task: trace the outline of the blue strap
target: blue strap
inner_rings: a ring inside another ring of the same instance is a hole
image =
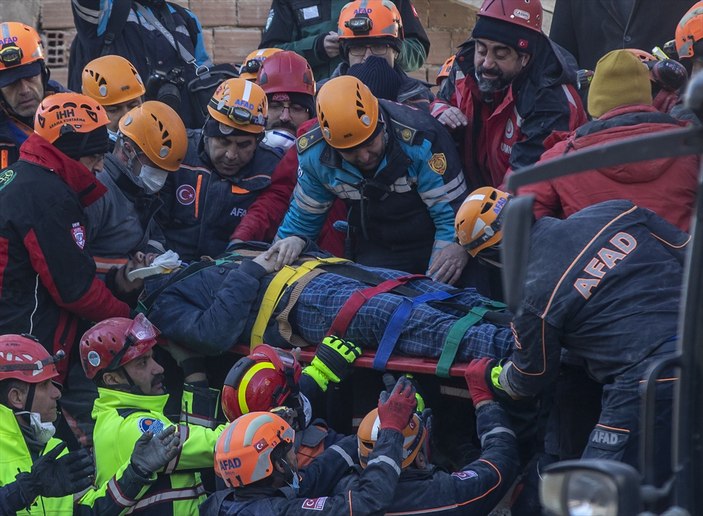
[[[419,304],[425,303],[431,301],[442,301],[450,298],[456,295],[445,291],[436,291],[423,294],[413,298],[404,297],[399,305],[391,317],[377,349],[372,367],[377,370],[381,371],[385,371],[387,363],[394,349],[403,328],[408,319],[413,308]]]

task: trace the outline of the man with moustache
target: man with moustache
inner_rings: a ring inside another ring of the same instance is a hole
[[[164,389],[164,369],[154,358],[154,349],[160,332],[142,313],[133,318],[114,317],[100,322],[87,331],[80,339],[80,358],[85,374],[97,385],[99,396],[94,404],[92,414],[95,420],[94,441],[96,480],[99,485],[118,471],[136,442],[146,433],[157,434],[172,425],[163,411],[169,398]],[[205,500],[205,490],[198,470],[212,467],[215,443],[224,426],[217,426],[216,417],[219,392],[208,388],[205,376],[198,367],[188,365],[188,359],[178,361],[184,372],[184,386],[181,403],[180,423],[177,427],[181,445],[180,451],[166,466],[156,470],[156,479],[131,510],[137,513],[192,515],[198,514],[198,505]]]
[[[271,176],[280,159],[280,152],[262,142],[268,119],[268,100],[264,91],[259,85],[241,78],[225,80],[215,92],[207,107],[209,115],[201,131],[189,131],[188,150],[179,170],[170,175],[160,195],[165,205],[157,214],[157,220],[164,231],[167,247],[177,252],[182,259],[189,261],[205,255],[214,256],[221,254],[228,245],[230,236],[253,202],[271,182]]]
[[[471,39],[461,45],[451,70],[431,107],[432,115],[452,131],[463,130],[464,167],[469,187],[500,186],[507,172],[535,163],[546,149],[544,140],[554,131],[572,131],[586,122],[587,118],[576,88],[576,63],[572,56],[550,40],[542,31],[543,10],[539,0],[484,0]]]
[[[33,131],[35,113],[41,100],[46,96],[64,89],[57,83],[49,80],[49,71],[45,64],[44,48],[39,35],[35,29],[18,22],[5,22],[0,25],[0,170],[5,168],[19,159],[19,147]]]

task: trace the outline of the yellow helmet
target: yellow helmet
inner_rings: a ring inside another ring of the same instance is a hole
[[[82,71],[82,93],[96,100],[101,104],[107,106],[122,103],[140,97],[145,94],[145,88],[141,78],[133,65],[126,59],[117,55],[106,55],[90,61]]]
[[[263,62],[269,57],[274,54],[283,51],[279,48],[265,48],[256,50],[247,55],[240,67],[240,72],[239,76],[240,78],[256,82],[259,71]]]
[[[175,171],[179,169],[182,161],[185,157],[188,145],[186,129],[180,116],[169,106],[159,101],[148,101],[132,109],[123,116],[119,123],[120,132],[131,139],[157,167],[169,171]]]
[[[224,81],[216,90],[208,105],[208,111],[213,119],[226,126],[242,131],[254,134],[262,134],[265,130],[268,112],[268,103],[266,95],[262,88],[256,84],[240,77]]]
[[[368,87],[355,77],[344,75],[332,79],[323,85],[317,96],[317,115],[323,137],[329,145],[337,149],[348,149],[356,146],[364,142],[376,131],[379,115],[378,99],[371,93]]]
[[[455,228],[459,242],[473,258],[483,250],[499,243],[502,239],[503,210],[511,196],[506,193],[491,187],[483,187],[473,191],[465,200],[457,212],[455,219]]]

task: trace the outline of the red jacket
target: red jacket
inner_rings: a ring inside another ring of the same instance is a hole
[[[88,251],[86,236],[86,220],[83,209],[105,194],[105,188],[87,168],[63,154],[41,137],[32,134],[20,148],[20,160],[0,173],[0,333],[31,333],[53,354],[61,348],[68,356],[77,340],[78,320],[96,321],[115,316],[129,317],[129,307],[112,295],[103,282],[96,278],[95,262]],[[64,375],[69,361],[63,359],[57,366]]]
[[[240,222],[231,236],[232,240],[236,239],[244,241],[253,240],[270,242],[275,236],[278,228],[288,208],[290,199],[297,182],[298,157],[295,144],[286,153],[275,169],[271,178],[271,184],[263,191],[249,208],[246,215]],[[318,239],[318,244],[320,248],[337,256],[343,256],[345,234],[332,228],[333,221],[341,220],[346,221],[347,211],[343,201],[337,199],[332,206]],[[298,135],[305,134],[318,120],[314,118],[303,123],[298,129]]]
[[[689,230],[691,213],[695,201],[699,161],[698,156],[690,156],[665,158],[643,162],[631,163],[595,170],[534,184],[520,189],[519,194],[533,193],[535,197],[534,209],[536,217],[550,216],[565,218],[587,206],[613,199],[626,199],[642,207],[650,209],[685,232]],[[573,151],[632,137],[681,128],[685,124],[647,104],[612,109],[599,119],[586,124],[544,153],[540,161],[553,159]]]
[[[474,77],[475,71],[473,60],[475,43],[471,40],[461,46],[449,76],[442,85],[436,99],[431,105],[431,114],[437,118],[451,106],[458,107],[469,121],[462,140],[464,169],[468,185],[474,188],[487,185],[500,187],[508,170],[520,168],[535,163],[545,150],[544,141],[554,131],[572,131],[588,120],[575,86],[576,75],[575,64],[572,57],[564,54],[545,37],[541,39],[530,66],[512,82],[508,89],[495,95],[492,104],[483,100]]]

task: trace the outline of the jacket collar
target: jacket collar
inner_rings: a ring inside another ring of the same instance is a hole
[[[104,195],[107,191],[104,185],[81,163],[68,157],[47,141],[36,134],[31,134],[20,148],[20,159],[44,168],[48,169],[55,174],[77,194],[83,207],[87,207]]]
[[[132,408],[153,411],[153,412],[162,413],[169,398],[169,394],[157,395],[139,395],[113,389],[98,387],[99,396],[94,405],[93,416],[101,410],[108,409],[117,409]]]

